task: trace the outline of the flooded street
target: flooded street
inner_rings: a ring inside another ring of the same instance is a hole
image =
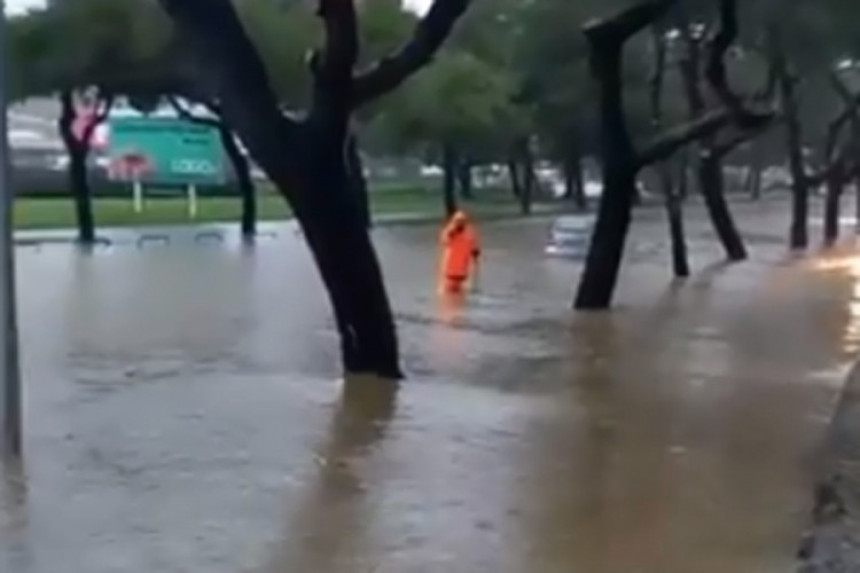
[[[399,321],[407,378],[397,393],[374,381],[339,382],[336,337],[319,282],[300,236],[282,228],[250,250],[230,241],[199,241],[189,235],[165,244],[121,244],[84,256],[63,245],[20,248],[18,261],[27,399],[26,461],[22,472],[7,467],[0,485],[0,573],[420,573],[773,573],[791,571],[799,534],[808,518],[817,452],[849,365],[860,346],[860,260],[850,244],[832,256],[793,260],[784,252],[785,210],[764,204],[738,207],[741,227],[749,231],[752,262],[726,267],[699,212],[689,224],[694,277],[682,285],[671,282],[662,212],[645,211],[637,222],[613,314],[575,314],[569,310],[580,264],[541,256],[548,221],[498,223],[482,229],[486,252],[477,291],[466,300],[439,300],[435,292],[435,228],[389,227],[375,231]]]

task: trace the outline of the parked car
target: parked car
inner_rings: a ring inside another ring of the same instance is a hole
[[[598,200],[602,197],[603,191],[603,182],[593,179],[586,179],[584,182],[584,192],[587,199],[594,201]],[[556,198],[562,197],[566,191],[564,181],[559,178],[550,179],[546,178],[541,182],[548,182],[553,194]],[[637,186],[639,190],[640,194],[643,198],[650,198],[652,194],[642,181],[637,181]]]
[[[550,227],[548,242],[545,248],[545,254],[552,257],[558,257],[572,259],[583,259],[586,253],[595,221],[595,216],[589,214],[558,217]]]
[[[784,167],[771,166],[765,169],[761,175],[761,183],[763,190],[768,191],[776,189],[789,189],[792,183],[792,179],[790,171]]]

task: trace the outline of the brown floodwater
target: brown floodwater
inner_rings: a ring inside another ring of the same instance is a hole
[[[501,223],[483,228],[487,251],[477,290],[463,299],[439,299],[434,289],[434,228],[387,227],[376,231],[400,325],[408,379],[398,389],[377,380],[338,380],[336,339],[319,284],[300,237],[283,227],[250,250],[230,241],[201,241],[178,231],[169,245],[125,243],[86,256],[62,245],[20,249],[18,260],[27,402],[27,454],[22,468],[6,466],[0,484],[0,571],[12,573],[252,573],[483,573],[764,573],[788,571],[809,510],[816,455],[848,367],[860,347],[860,249],[848,244],[835,253],[795,260],[784,253],[784,214],[767,205],[740,207],[741,223],[754,237],[752,262],[724,266],[696,210],[689,227],[696,275],[684,284],[668,280],[667,234],[658,212],[645,212],[636,224],[615,312],[577,315],[568,310],[579,265],[541,256],[547,222]]]

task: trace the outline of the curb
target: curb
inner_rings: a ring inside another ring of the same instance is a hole
[[[105,227],[101,229],[97,244],[109,245],[113,242],[110,237],[120,235],[133,238],[139,235],[144,235],[153,230],[162,230],[186,232],[192,229],[215,229],[225,231],[239,226],[231,223],[202,223],[200,224],[159,226],[125,227]],[[23,247],[55,244],[74,244],[78,242],[76,229],[52,229],[42,232],[35,230],[24,230],[15,232],[14,242],[16,246]],[[373,228],[433,225],[441,224],[444,218],[440,215],[405,215],[381,215],[373,223]],[[551,210],[538,210],[527,216],[515,213],[476,214],[474,218],[482,223],[490,223],[519,220],[540,220],[575,213],[575,211]],[[260,223],[288,225],[296,221],[292,218],[279,221],[266,221]],[[265,235],[265,231],[260,231],[258,235]]]
[[[840,395],[838,404],[828,432],[821,456],[822,470],[815,487],[811,524],[803,535],[797,556],[798,562],[797,573],[860,573],[860,362],[851,371]]]

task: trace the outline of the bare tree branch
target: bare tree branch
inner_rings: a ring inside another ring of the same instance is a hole
[[[734,133],[725,141],[714,146],[711,151],[717,158],[722,158],[731,153],[740,146],[759,137],[768,131],[776,122],[770,122],[757,129],[742,130]]]
[[[395,89],[421,68],[428,64],[451,32],[456,22],[465,11],[471,0],[435,0],[425,16],[418,23],[411,39],[396,52],[383,58],[355,77],[353,101],[355,108],[381,96]]]
[[[714,134],[732,122],[732,115],[728,110],[720,109],[706,114],[694,121],[683,124],[667,131],[658,137],[639,152],[638,163],[643,167],[667,159],[681,148],[702,138]]]

